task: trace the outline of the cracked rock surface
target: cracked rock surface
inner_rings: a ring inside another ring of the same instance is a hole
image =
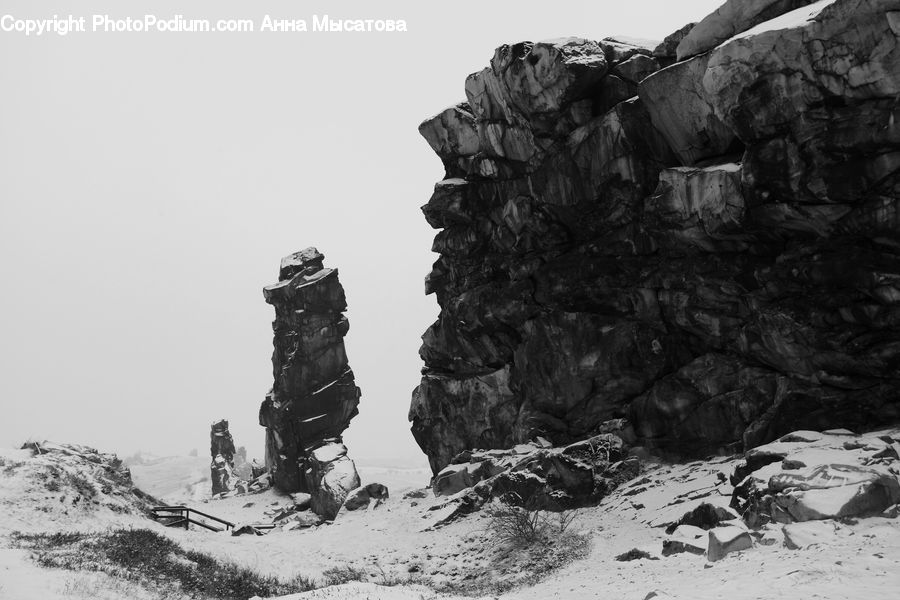
[[[343,314],[347,307],[343,288],[338,279],[338,270],[323,267],[324,256],[313,247],[282,258],[278,282],[264,289],[265,300],[275,307],[273,369],[274,385],[259,409],[260,424],[266,428],[266,462],[276,487],[284,492],[306,492],[310,494],[313,511],[329,519],[334,518],[349,491],[359,486],[359,479],[354,464],[341,440],[341,435],[356,414],[360,395],[347,359],[343,339],[349,329],[349,322]]]
[[[437,474],[465,449],[511,448],[541,435],[557,447],[588,438],[610,419],[628,418],[639,444],[681,455],[740,450],[768,442],[791,431],[844,427],[861,430],[900,420],[900,139],[895,98],[900,91],[900,0],[830,0],[813,3],[769,2],[725,3],[754,15],[731,14],[730,39],[717,40],[706,52],[675,63],[672,46],[701,36],[682,29],[660,47],[617,39],[526,42],[498,48],[489,67],[465,80],[466,100],[424,122],[419,129],[445,165],[445,176],[422,211],[437,232],[432,249],[440,255],[425,283],[442,308],[438,320],[422,335],[423,376],[409,407],[413,433]]]

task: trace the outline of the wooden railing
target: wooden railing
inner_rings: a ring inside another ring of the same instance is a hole
[[[180,505],[178,506],[158,506],[151,509],[151,516],[165,526],[170,527],[182,527],[187,530],[193,524],[215,532],[227,531],[235,529],[235,524],[225,520],[186,506]],[[273,529],[275,524],[252,524],[253,529]],[[220,524],[220,527],[212,523]],[[198,518],[209,521],[198,520]],[[194,514],[197,518],[192,518]]]
[[[164,525],[170,527],[183,527],[188,530],[191,523],[212,531],[218,532],[230,530],[234,528],[234,524],[230,522],[186,506],[158,506],[151,509],[152,517],[159,521]],[[223,525],[221,527],[199,520],[192,518],[192,514],[202,518]]]

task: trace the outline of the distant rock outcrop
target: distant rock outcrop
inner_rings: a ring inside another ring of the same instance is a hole
[[[210,465],[213,495],[224,493],[231,490],[234,482],[234,460],[235,448],[233,440],[228,428],[228,420],[220,420],[212,424],[210,433],[211,443],[211,456],[212,460]]]
[[[354,465],[341,441],[341,435],[356,414],[360,393],[347,360],[343,339],[350,326],[343,313],[347,307],[343,288],[338,279],[338,270],[323,267],[324,256],[313,247],[281,259],[279,282],[264,289],[265,300],[275,307],[273,368],[275,384],[260,408],[260,424],[266,428],[266,461],[276,487],[285,492],[305,491],[311,494],[313,510],[327,518],[334,518],[349,491],[359,486],[359,479]]]
[[[653,49],[625,41],[569,39],[501,46],[487,68],[466,78],[466,99],[423,123],[419,128],[447,171],[422,212],[438,233],[432,249],[440,255],[426,281],[426,292],[436,294],[442,313],[423,336],[424,372],[409,409],[413,433],[437,474],[460,452],[474,448],[508,448],[542,435],[557,447],[592,436],[607,419],[629,418],[639,443],[687,455],[753,447],[796,429],[866,428],[900,419],[900,130],[896,98],[900,91],[900,0],[729,1],[718,12]]]

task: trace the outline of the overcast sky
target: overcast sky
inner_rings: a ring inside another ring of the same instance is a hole
[[[27,37],[17,32],[0,32],[0,272],[0,446],[19,444],[29,438],[76,442],[126,454],[140,449],[159,454],[207,453],[211,420],[228,418],[236,443],[261,456],[264,430],[256,424],[258,407],[272,383],[272,308],[263,301],[261,288],[276,281],[281,256],[315,245],[338,270],[349,302],[347,352],[362,393],[360,413],[344,437],[355,459],[426,464],[410,434],[407,415],[411,391],[418,384],[420,335],[438,314],[435,298],[423,296],[423,280],[435,257],[430,251],[433,233],[419,211],[442,174],[441,164],[415,130],[423,119],[464,98],[464,77],[486,66],[496,45],[572,35],[596,39],[615,34],[658,39],[715,9],[719,0],[554,1],[354,2],[28,2],[3,1],[0,13],[19,19],[85,15],[89,28],[93,14],[221,19],[311,18],[326,14],[338,18],[405,19],[405,33],[78,33]]]

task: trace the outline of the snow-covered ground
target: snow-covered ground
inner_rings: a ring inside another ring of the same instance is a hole
[[[172,456],[149,461],[145,464],[130,466],[133,480],[136,486],[147,493],[165,502],[176,504],[187,501],[198,501],[209,495],[211,487],[209,458],[193,456]]]
[[[529,587],[515,588],[497,597],[507,600],[576,599],[605,597],[642,600],[655,591],[657,598],[771,598],[894,599],[900,586],[900,520],[885,517],[814,521],[806,524],[810,546],[793,550],[785,547],[781,524],[766,525],[751,548],[709,563],[707,556],[685,553],[662,557],[662,541],[668,538],[663,527],[703,502],[727,507],[733,490],[727,478],[741,461],[737,456],[676,465],[656,464],[606,498],[600,506],[580,510],[569,529],[590,537],[591,547],[584,555]],[[361,598],[401,600],[438,597],[435,588],[448,592],[480,591],[467,585],[475,581],[488,582],[510,577],[510,569],[529,570],[529,564],[496,544],[489,529],[490,519],[484,510],[438,528],[432,528],[447,510],[428,510],[446,502],[425,488],[429,474],[423,469],[361,468],[363,483],[380,482],[391,488],[391,499],[376,509],[341,514],[335,523],[288,531],[277,529],[264,536],[233,536],[228,533],[167,529],[134,515],[117,513],[101,502],[87,508],[66,506],[67,491],[47,492],[31,473],[47,468],[42,462],[30,471],[20,466],[0,479],[0,548],[7,546],[2,535],[27,525],[33,530],[101,529],[109,526],[136,525],[161,531],[187,548],[199,550],[284,579],[299,574],[324,582],[335,569],[353,568],[367,581],[287,597],[325,599]],[[103,575],[43,570],[27,560],[23,550],[0,549],[0,598],[8,600],[86,598],[85,588],[120,589],[119,597],[142,598],[142,592],[118,588]],[[198,509],[237,522],[263,521],[271,509],[291,505],[290,497],[272,491],[194,504]],[[867,442],[844,454],[846,436],[798,446],[795,451],[807,461],[862,460],[878,448]],[[0,456],[8,466],[46,458],[28,458],[26,451],[4,451]],[[631,549],[644,550],[650,558],[619,563],[615,557]],[[408,584],[385,588],[377,583]]]

